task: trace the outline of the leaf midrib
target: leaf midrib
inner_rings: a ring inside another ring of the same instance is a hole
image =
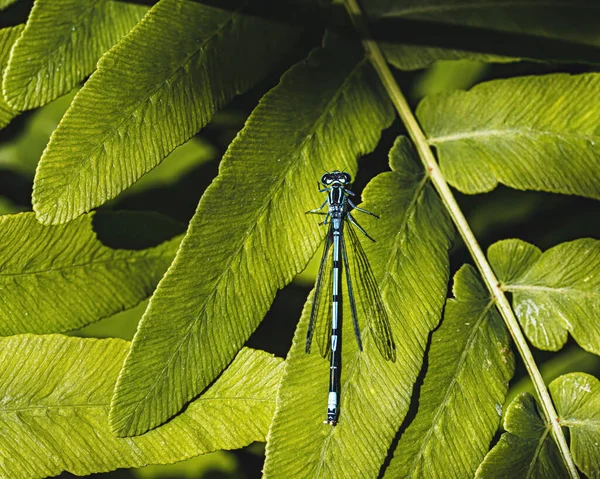
[[[258,227],[258,222],[256,219],[247,230],[248,234],[245,235],[236,252],[230,256],[229,262],[223,271],[215,281],[214,286],[211,293],[207,295],[200,312],[195,320],[191,322],[179,343],[159,374],[156,375],[156,379],[143,398],[135,401],[136,405],[128,415],[127,428],[129,429],[133,420],[133,416],[138,410],[140,406],[152,392],[160,381],[166,371],[177,356],[184,343],[187,342],[192,330],[199,321],[201,316],[205,314],[207,305],[215,294],[224,277],[228,274],[232,264],[246,244],[252,236],[252,231]],[[339,98],[345,90],[347,85],[353,78],[356,72],[359,71],[368,60],[365,56],[352,69],[346,77],[314,123],[313,131],[317,131],[323,122],[332,105],[337,102]],[[280,195],[282,191],[281,185],[286,181],[287,173],[282,175],[281,179],[276,182],[272,182],[270,191],[274,191],[274,193],[267,195],[267,200],[264,206],[257,210],[256,218],[260,218],[269,206],[274,202],[274,198]],[[304,140],[298,145],[297,152],[302,152],[308,142],[312,141],[313,135],[306,134]],[[294,169],[295,164],[291,163],[289,169]],[[123,431],[124,427],[119,428]]]
[[[27,411],[48,410],[54,410],[59,411],[65,409],[65,410],[104,409],[107,411],[107,416],[110,409],[110,402],[103,404],[83,404],[39,405],[23,407],[0,407],[0,417],[5,413],[14,414]],[[275,398],[257,398],[241,396],[224,396],[204,398],[201,396],[191,404],[195,404],[209,402],[216,402],[220,404],[224,402],[231,403],[241,402],[246,403],[264,403],[275,402]]]
[[[583,135],[575,132],[544,130],[529,128],[521,128],[508,127],[504,128],[482,129],[477,130],[434,137],[428,136],[428,144],[435,146],[439,144],[455,142],[455,141],[468,140],[478,138],[508,137],[512,136],[531,137],[537,138],[541,136],[549,136],[569,139],[574,140],[584,140],[590,143],[594,143],[600,140],[600,135]]]
[[[90,154],[80,157],[78,161],[89,159],[95,157],[98,151],[105,147],[108,140],[117,135],[119,130],[122,125],[136,115],[142,105],[150,100],[156,92],[163,88],[165,84],[170,84],[171,79],[177,75],[187,65],[191,58],[198,54],[203,52],[206,45],[221,35],[222,31],[232,24],[239,13],[239,9],[232,12],[228,19],[218,26],[214,33],[198,44],[196,49],[185,58],[180,64],[168,77],[158,84],[132,108],[131,113],[123,117],[116,127],[103,136],[102,140],[99,140],[97,146],[92,150]],[[73,188],[75,180],[78,180],[82,172],[91,168],[91,161],[85,161],[82,168],[77,169],[75,173],[64,189],[68,192]],[[77,93],[76,98],[82,93],[83,89]],[[65,192],[61,196],[65,197]]]
[[[445,406],[451,393],[459,382],[457,378],[462,370],[462,367],[466,360],[471,347],[476,337],[480,331],[480,327],[487,317],[495,303],[492,298],[483,309],[470,333],[455,369],[455,373],[447,387],[446,392],[442,400],[436,409],[436,412],[421,443],[421,446],[416,454],[410,470],[413,474],[416,470],[416,465],[424,453],[426,445],[430,439],[431,435],[433,434],[434,426],[445,411]]]
[[[595,420],[585,419],[586,420],[572,419],[565,419],[561,417],[560,420],[560,425],[568,427],[577,427],[583,429],[593,429],[596,433],[600,428],[600,418]]]
[[[0,270],[0,279],[5,278],[27,276],[49,274],[57,272],[66,271],[78,268],[91,268],[98,265],[105,265],[113,263],[125,263],[148,262],[158,259],[163,259],[161,254],[154,255],[150,255],[142,257],[124,258],[115,258],[103,261],[99,261],[87,263],[82,263],[50,269],[42,270],[36,270],[24,272],[12,273],[6,273]]]
[[[600,292],[583,290],[574,288],[531,285],[517,284],[503,284],[502,290],[512,292],[539,293],[548,293],[552,295],[556,295],[573,296],[589,298],[596,298],[600,297]]]
[[[416,210],[417,204],[426,187],[429,183],[430,179],[429,175],[423,172],[423,177],[420,181],[410,202],[407,208],[404,216],[404,220],[400,226],[398,233],[396,234],[393,247],[386,265],[387,266],[384,270],[384,275],[381,281],[381,285],[380,290],[383,291],[389,281],[393,283],[394,277],[391,272],[392,270],[391,266],[397,264],[397,258],[399,254],[400,245],[407,229],[408,229],[408,224],[413,215]],[[368,334],[369,330],[365,333]]]
[[[536,448],[532,456],[532,460],[530,461],[528,469],[526,475],[526,479],[534,478],[536,477],[535,472],[535,466],[539,463],[539,458],[543,449],[544,444],[548,435],[550,431],[548,425],[545,425],[544,430],[540,438],[537,442]]]

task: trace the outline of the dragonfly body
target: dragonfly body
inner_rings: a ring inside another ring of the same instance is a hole
[[[350,174],[336,170],[322,175],[320,192],[327,192],[327,200],[318,208],[306,213],[324,214],[320,211],[327,205],[328,209],[323,224],[329,225],[324,251],[319,270],[307,336],[306,352],[310,352],[313,334],[316,328],[322,355],[330,354],[330,376],[326,424],[336,425],[338,421],[341,364],[340,343],[342,291],[342,269],[345,269],[349,301],[358,347],[362,352],[362,343],[357,311],[353,290],[353,283],[350,272],[344,229],[346,221],[354,226],[348,225],[351,248],[357,256],[362,268],[368,268],[358,278],[360,284],[369,288],[368,295],[376,303],[374,309],[377,321],[376,333],[381,333],[384,337],[384,357],[391,360],[394,347],[384,307],[367,260],[354,231],[350,231],[353,226],[370,239],[374,241],[351,215],[350,210],[356,210],[374,216],[373,214],[356,206],[350,198],[354,193],[349,190],[351,179]],[[327,325],[325,319],[329,313],[321,305],[325,304],[324,297],[331,286],[331,318],[329,336],[325,333]],[[331,256],[331,269],[327,266]]]
[[[337,409],[340,378],[340,355],[338,351],[338,331],[340,312],[340,301],[341,295],[340,286],[341,282],[340,243],[342,232],[344,216],[348,214],[347,208],[348,204],[345,183],[336,179],[329,188],[327,201],[328,207],[328,215],[324,221],[326,225],[328,218],[331,222],[331,231],[333,246],[332,313],[331,338],[330,379],[328,399],[327,423],[336,425],[338,413]],[[349,178],[349,174],[340,174],[345,175]],[[342,180],[347,179],[342,176]]]

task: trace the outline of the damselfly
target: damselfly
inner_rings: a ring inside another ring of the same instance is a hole
[[[359,350],[363,349],[356,297],[362,314],[363,327],[368,327],[378,349],[386,360],[395,361],[395,347],[386,310],[373,273],[366,255],[355,232],[354,227],[372,241],[374,241],[357,222],[350,212],[355,210],[376,217],[373,213],[356,206],[349,198],[355,194],[350,190],[351,176],[347,173],[336,170],[321,177],[319,193],[327,193],[327,198],[320,207],[306,213],[325,214],[325,219],[322,224],[329,225],[318,273],[306,341],[306,352],[310,353],[313,338],[315,334],[322,357],[330,356],[330,380],[326,423],[333,425],[337,424],[339,412],[340,381],[341,371],[341,346],[338,342],[341,333],[342,277],[341,270],[345,271],[348,300],[353,322],[354,331]],[[327,204],[328,208],[327,214],[321,211]],[[328,298],[332,299],[329,308]]]

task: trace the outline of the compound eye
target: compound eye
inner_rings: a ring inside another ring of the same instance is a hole
[[[351,181],[351,176],[347,173],[343,173],[343,181],[345,184],[349,184]]]
[[[321,181],[322,184],[327,185],[331,184],[333,181],[331,174],[327,173],[322,176]]]

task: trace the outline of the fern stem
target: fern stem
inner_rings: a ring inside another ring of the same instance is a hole
[[[505,322],[523,360],[541,404],[543,412],[569,472],[571,479],[580,478],[571,455],[557,414],[546,386],[512,309],[496,277],[444,177],[425,136],[392,74],[379,45],[369,34],[363,14],[357,0],[344,0],[346,8],[362,40],[364,48],[388,93],[413,142],[434,186],[471,254],[487,287],[495,301],[497,307]]]

